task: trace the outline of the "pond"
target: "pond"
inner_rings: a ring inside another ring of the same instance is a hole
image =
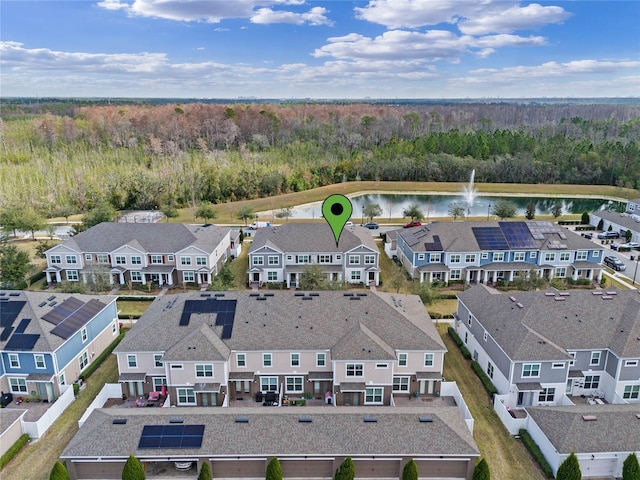
[[[589,197],[589,198],[568,197],[560,198],[538,197],[502,196],[476,196],[472,205],[469,209],[463,194],[458,195],[372,193],[350,196],[353,207],[352,219],[361,219],[363,206],[369,204],[378,204],[384,213],[378,218],[402,218],[404,210],[414,203],[418,205],[427,221],[432,217],[448,217],[450,205],[456,203],[463,207],[471,217],[492,217],[490,213],[493,205],[500,200],[509,200],[517,206],[517,216],[524,216],[528,204],[532,202],[536,207],[535,215],[550,215],[557,200],[562,203],[562,214],[580,214],[586,211],[590,213],[609,207],[615,209],[624,208],[624,204],[606,199]],[[321,202],[311,203],[294,207],[291,218],[306,219],[321,218]]]

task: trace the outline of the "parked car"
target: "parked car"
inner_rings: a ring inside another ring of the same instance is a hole
[[[257,230],[261,228],[265,228],[270,227],[270,222],[266,222],[258,221],[259,222],[254,222],[248,227],[253,230]]]
[[[375,230],[379,228],[379,224],[375,222],[368,222],[363,225],[366,228]]]
[[[628,242],[620,246],[626,247],[633,250],[640,250],[640,243],[636,242]]]
[[[597,237],[599,239],[612,239],[616,238],[616,239],[620,237],[620,233],[612,231],[606,231],[608,232],[603,232],[598,234]]]
[[[617,271],[623,271],[626,269],[626,265],[618,258],[614,256],[606,256],[603,261],[604,265]]]
[[[420,226],[422,225],[421,222],[417,221],[412,221],[404,225],[404,228],[408,228],[413,227]]]
[[[593,234],[591,233],[584,233],[583,236],[584,238],[591,239],[593,238]]]

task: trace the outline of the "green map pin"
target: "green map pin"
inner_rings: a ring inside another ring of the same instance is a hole
[[[333,232],[336,241],[336,245],[338,245],[339,239],[346,223],[352,215],[353,208],[349,199],[343,195],[338,194],[334,194],[325,199],[322,205],[322,213],[325,219],[330,226]]]

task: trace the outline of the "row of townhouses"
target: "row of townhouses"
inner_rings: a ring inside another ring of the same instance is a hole
[[[590,217],[590,224],[597,227],[602,220],[602,231],[612,231],[620,234],[622,244],[626,242],[626,231],[631,232],[631,236],[630,241],[640,243],[640,198],[628,201],[624,214],[622,213],[606,209],[593,213]]]

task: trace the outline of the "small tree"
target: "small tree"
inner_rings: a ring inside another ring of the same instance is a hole
[[[66,468],[59,460],[54,465],[50,473],[49,480],[69,480],[70,477]]]
[[[488,464],[483,457],[475,466],[472,478],[474,480],[490,480],[490,472]]]
[[[601,218],[598,223],[597,228],[599,230],[603,230],[604,222],[602,218]]]
[[[116,213],[115,209],[111,205],[107,203],[101,203],[93,209],[88,211],[83,215],[82,224],[82,229],[86,230],[94,226],[104,222],[111,222],[115,219]]]
[[[122,480],[145,480],[145,475],[143,467],[141,463],[137,458],[130,454],[123,468],[122,475]]]
[[[614,230],[613,229],[613,228],[611,224],[608,226],[608,230],[609,232]]]
[[[552,214],[554,218],[555,219],[556,219],[562,215],[562,204],[560,201],[556,201],[552,209]]]
[[[556,474],[556,480],[581,480],[581,473],[580,469],[579,462],[574,452],[572,452],[559,467]]]
[[[281,218],[285,218],[285,222],[288,222],[288,218],[291,217],[291,216],[293,212],[293,208],[291,207],[285,207],[275,213],[275,217],[280,219]]]
[[[412,293],[419,296],[422,301],[425,305],[430,305],[439,297],[439,293],[437,289],[432,286],[429,282],[424,282],[414,281],[412,284]]]
[[[632,237],[632,233],[631,230],[627,230],[625,233],[625,236],[626,242],[630,242]]]
[[[463,206],[458,203],[450,203],[448,211],[449,215],[453,217],[455,222],[459,216],[460,217],[464,218],[465,214],[465,210]]]
[[[45,229],[45,220],[39,213],[32,209],[26,209],[22,211],[17,223],[17,227],[19,230],[26,231],[30,232],[33,240],[35,240],[35,231]]]
[[[532,220],[535,218],[536,204],[533,202],[529,202],[526,207],[525,214],[525,218],[528,220]]]
[[[376,217],[382,215],[382,208],[377,204],[366,204],[363,208],[363,215],[370,221],[372,221],[374,217]]]
[[[244,220],[245,226],[246,228],[248,220],[254,218],[255,216],[253,209],[249,206],[243,206],[238,213],[237,218],[241,220]]]
[[[352,457],[347,457],[341,464],[337,470],[335,476],[335,480],[353,480],[355,476],[355,466],[351,458]]]
[[[161,206],[161,210],[164,215],[165,215],[166,221],[168,224],[169,220],[169,219],[173,219],[178,217],[179,215],[177,208],[171,205],[167,205],[162,207]]]
[[[506,200],[498,200],[492,209],[492,214],[498,217],[502,220],[515,217],[517,210],[517,206],[513,202]]]
[[[402,476],[402,480],[418,480],[418,472],[417,465],[414,459],[410,459],[404,466]]]
[[[203,218],[205,224],[209,224],[208,220],[216,218],[216,212],[210,202],[203,202],[196,210],[195,214],[195,218]]]
[[[623,463],[622,476],[622,480],[640,480],[640,465],[637,457],[635,453],[630,453]]]
[[[321,267],[317,264],[310,264],[305,266],[300,276],[300,281],[299,285],[301,289],[306,290],[321,290],[325,289],[326,281],[324,277],[324,273]]]
[[[390,280],[390,284],[397,294],[401,288],[407,283],[407,279],[404,267],[401,265],[394,264],[391,274]]]
[[[57,216],[65,218],[65,219],[67,226],[69,223],[69,217],[75,213],[77,212],[76,208],[70,205],[61,205],[55,209],[54,214]]]
[[[46,240],[42,241],[39,241],[38,244],[35,249],[35,256],[38,258],[45,259],[46,257],[45,252],[54,246],[54,244]]]
[[[582,214],[581,219],[581,224],[586,225],[590,224],[590,216],[588,212],[586,211],[585,210]]]
[[[403,215],[404,217],[408,217],[413,221],[419,221],[421,220],[425,217],[417,204],[412,204],[407,208],[403,210]]]
[[[212,478],[211,470],[208,462],[204,461],[202,465],[201,469],[197,478],[197,480],[211,480]]]
[[[282,480],[283,476],[282,472],[282,468],[278,458],[274,457],[270,461],[267,466],[266,475],[266,480]]]
[[[11,287],[18,284],[24,280],[27,274],[33,267],[29,262],[29,255],[24,251],[19,249],[14,245],[4,244],[0,246],[0,285]]]

